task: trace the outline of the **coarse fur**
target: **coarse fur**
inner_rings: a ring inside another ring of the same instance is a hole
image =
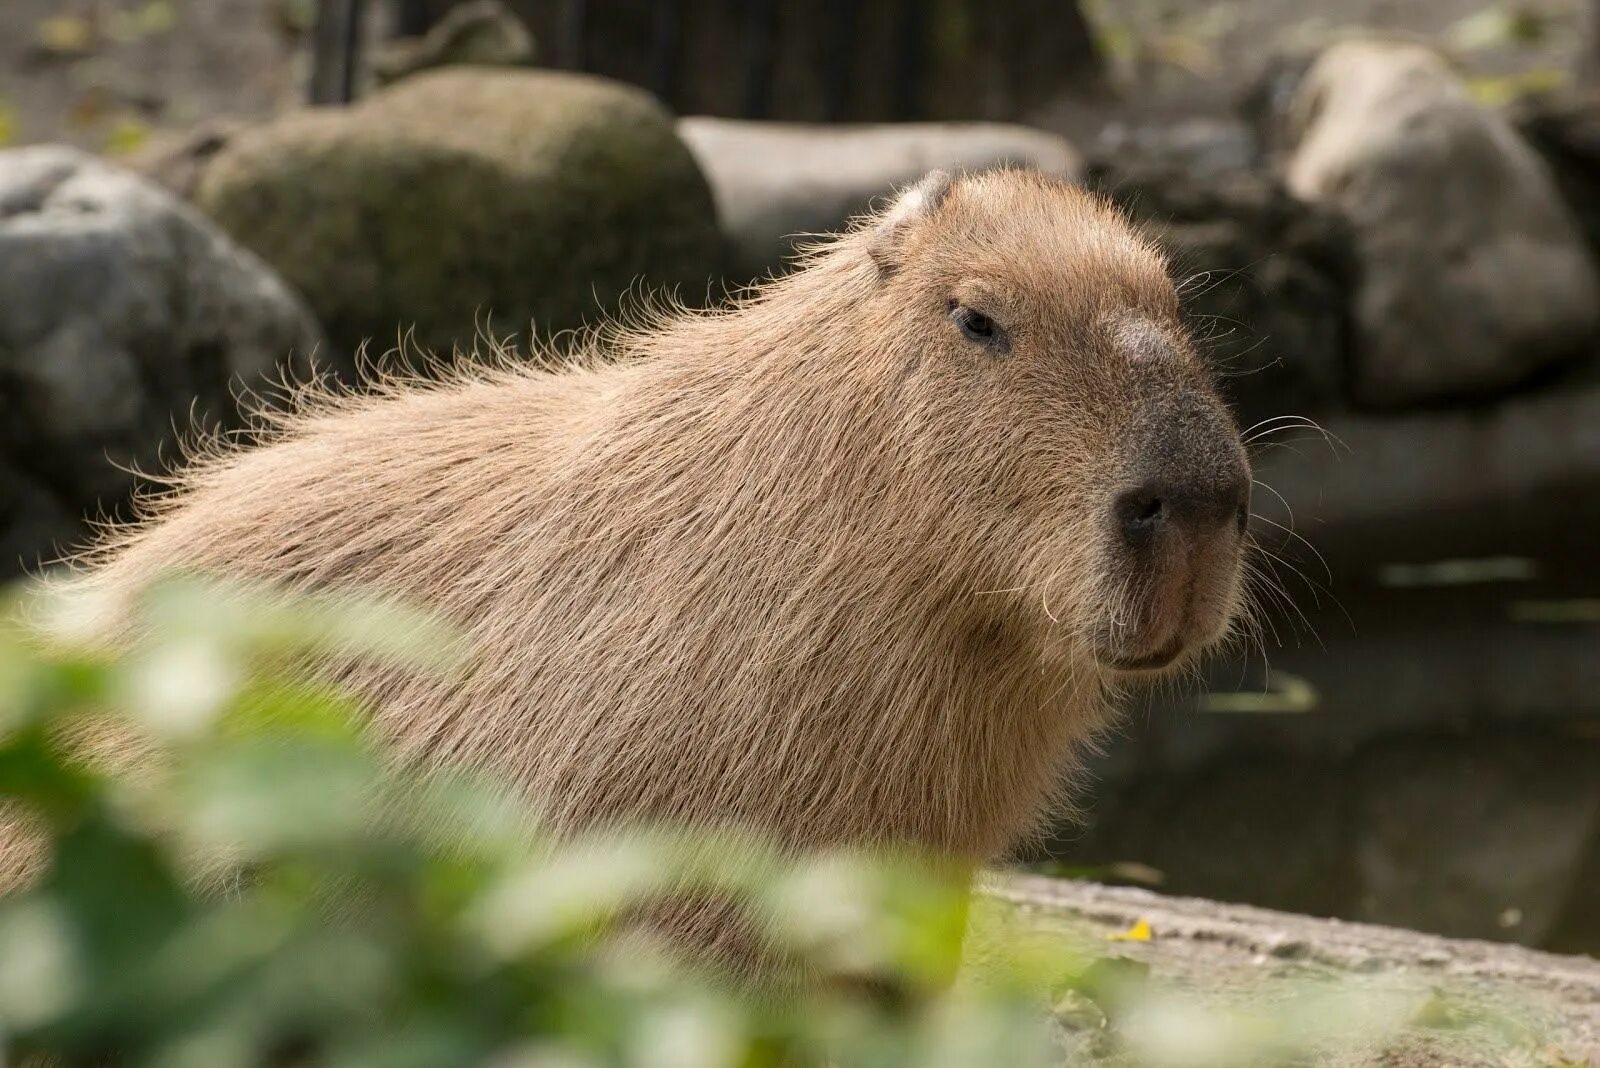
[[[306,589],[376,590],[433,608],[465,634],[469,659],[456,678],[343,668],[402,762],[422,768],[468,764],[504,777],[557,832],[635,819],[754,829],[796,849],[840,844],[913,846],[976,864],[1025,838],[1059,799],[1064,765],[1107,721],[1125,684],[1145,674],[1114,665],[1167,646],[1181,665],[1223,635],[1238,612],[1240,534],[1225,532],[1158,559],[1135,559],[1111,518],[1118,494],[1154,471],[1179,482],[1233,480],[1246,470],[1236,427],[1185,337],[1164,258],[1097,197],[1027,171],[925,180],[883,212],[812,248],[798,269],[715,311],[667,311],[589,335],[556,369],[503,360],[462,364],[437,380],[395,375],[359,392],[307,388],[246,447],[213,445],[188,458],[138,522],[113,531],[80,561],[76,581],[121,600],[172,568]],[[1004,330],[1005,347],[977,345],[950,321],[956,308],[979,308]]]

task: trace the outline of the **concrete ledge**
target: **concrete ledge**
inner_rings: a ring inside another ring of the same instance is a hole
[[[1372,1036],[1353,1033],[1343,1049],[1317,1049],[1295,1063],[1412,1065],[1561,1066],[1600,1064],[1600,962],[1586,957],[1565,957],[1498,943],[1448,939],[1392,928],[1322,919],[1197,899],[1166,897],[1142,890],[997,872],[983,881],[986,895],[1019,908],[1031,927],[1062,932],[1103,954],[1110,952],[1149,963],[1153,986],[1213,997],[1276,1006],[1283,985],[1297,978],[1326,986],[1330,980],[1346,980],[1353,990],[1394,995],[1406,1009],[1400,1026],[1374,1047]],[[1106,941],[1143,920],[1151,927],[1150,941]],[[1464,1015],[1440,1006],[1470,1006],[1482,1016]]]

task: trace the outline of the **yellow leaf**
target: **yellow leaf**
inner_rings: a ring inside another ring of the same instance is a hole
[[[104,145],[104,151],[108,154],[114,155],[131,153],[139,148],[149,139],[150,127],[136,118],[126,116],[119,119],[108,133]]]
[[[14,143],[18,135],[19,122],[13,109],[4,103],[0,103],[0,149]]]
[[[87,19],[74,16],[55,16],[43,20],[37,25],[36,35],[39,46],[47,52],[63,56],[80,55],[89,51],[93,38],[93,27]]]
[[[1106,935],[1108,941],[1150,942],[1153,938],[1153,931],[1148,919],[1140,918],[1127,930]]]

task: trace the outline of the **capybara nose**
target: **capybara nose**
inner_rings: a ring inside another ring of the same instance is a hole
[[[1188,546],[1197,546],[1229,526],[1241,532],[1248,521],[1250,483],[1247,477],[1240,475],[1185,483],[1159,479],[1144,482],[1119,493],[1114,504],[1115,523],[1125,542],[1131,548],[1143,548],[1178,534]]]

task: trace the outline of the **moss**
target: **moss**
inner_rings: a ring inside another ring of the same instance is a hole
[[[592,321],[634,283],[699,292],[720,269],[722,246],[710,190],[665,112],[647,94],[599,79],[553,72],[446,69],[414,77],[346,111],[305,111],[236,136],[208,167],[195,193],[198,205],[299,287],[318,313],[334,344],[348,351],[369,337],[384,345],[412,324],[419,342],[438,351],[472,343],[477,326],[490,316],[496,332],[527,334],[531,320],[541,335]]]

